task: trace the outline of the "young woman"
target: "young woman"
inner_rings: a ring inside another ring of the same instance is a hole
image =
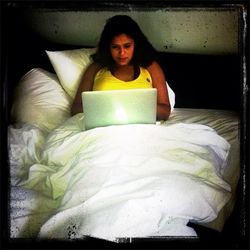
[[[167,120],[169,116],[171,108],[164,74],[159,64],[155,61],[156,51],[148,41],[136,22],[128,16],[124,15],[118,15],[108,19],[101,35],[97,51],[92,57],[93,58],[93,62],[86,70],[84,74],[72,106],[72,115],[83,111],[82,109],[81,92],[86,91],[127,89],[150,88],[157,88],[157,120]]]

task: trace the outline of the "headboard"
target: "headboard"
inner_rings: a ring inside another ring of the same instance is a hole
[[[242,90],[241,79],[241,56],[238,50],[231,53],[192,53],[189,51],[179,51],[169,50],[166,45],[166,49],[158,52],[158,60],[164,71],[168,83],[175,93],[176,97],[176,108],[198,108],[221,109],[240,111]],[[26,12],[27,14],[27,7],[24,12],[21,8],[15,7],[9,9],[6,15],[6,21],[8,25],[6,44],[7,50],[7,76],[8,81],[6,93],[7,104],[10,110],[14,88],[21,76],[31,69],[37,67],[43,68],[52,72],[54,71],[44,50],[64,50],[91,46],[88,44],[67,44],[62,41],[57,43],[48,39],[32,29],[31,25],[27,25]],[[66,16],[67,12],[64,8],[62,13]],[[161,36],[161,30],[158,35]],[[112,14],[116,14],[115,10]],[[72,15],[72,8],[70,10]],[[90,10],[94,13],[93,9]],[[80,11],[86,11],[81,9]]]

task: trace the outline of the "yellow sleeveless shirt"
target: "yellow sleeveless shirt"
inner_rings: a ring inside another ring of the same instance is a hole
[[[151,76],[147,69],[140,67],[140,72],[139,76],[135,79],[131,81],[124,81],[120,80],[114,76],[112,74],[107,68],[103,68],[98,71],[96,75],[94,80],[93,91],[108,90],[122,90],[131,89],[148,88],[152,88],[152,81]]]

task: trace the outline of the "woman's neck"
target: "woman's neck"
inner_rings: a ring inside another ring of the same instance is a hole
[[[112,75],[119,79],[123,81],[131,81],[137,78],[138,74],[137,71],[138,73],[137,67],[133,65],[126,65],[122,66],[118,65],[115,65],[111,70]]]

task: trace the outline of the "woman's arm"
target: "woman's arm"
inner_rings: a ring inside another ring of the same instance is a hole
[[[79,86],[74,100],[71,109],[71,114],[73,115],[77,113],[83,112],[82,105],[82,100],[81,93],[84,91],[92,91],[93,87],[94,79],[97,72],[100,68],[100,66],[94,63],[90,64],[84,73],[81,81]]]
[[[151,75],[153,86],[153,87],[157,89],[157,120],[167,120],[169,117],[171,109],[168,92],[165,78],[164,73],[160,66],[157,62],[153,62],[147,69]]]

